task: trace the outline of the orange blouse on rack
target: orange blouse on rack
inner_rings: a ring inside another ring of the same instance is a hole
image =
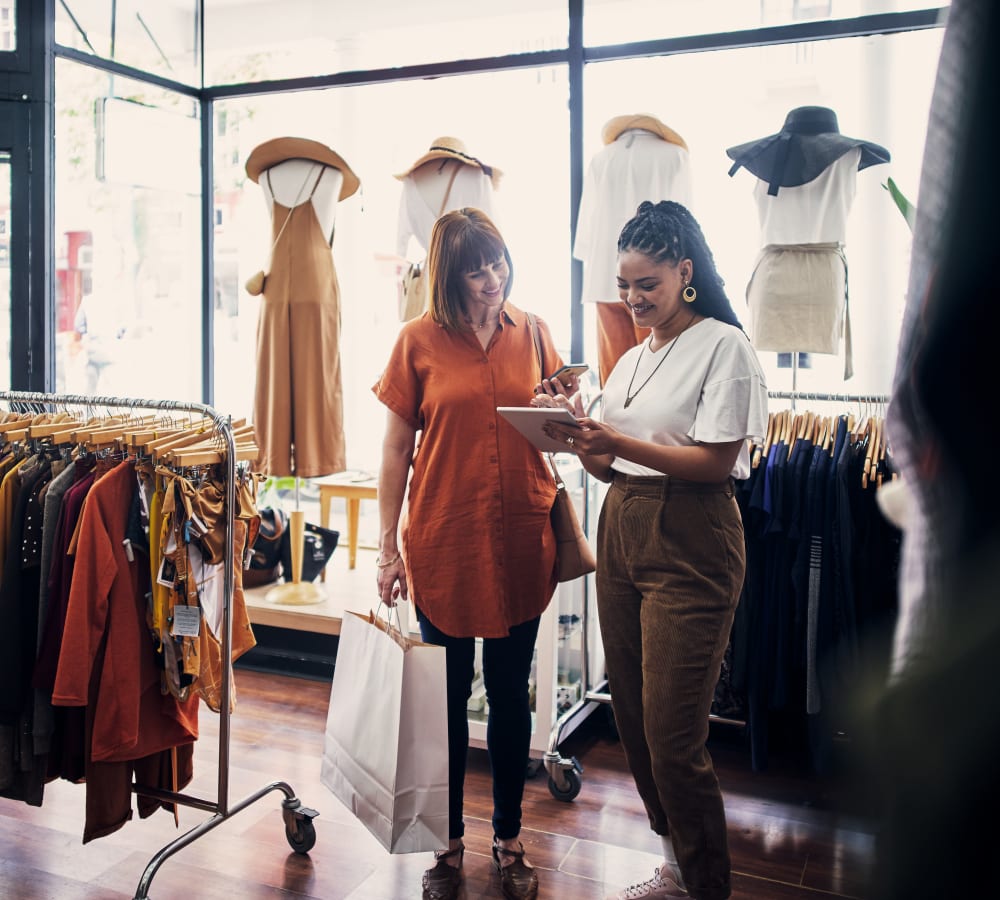
[[[527,406],[540,376],[534,343],[525,313],[507,303],[499,326],[485,351],[473,332],[452,332],[432,321],[427,313],[403,326],[383,373],[373,389],[380,401],[420,432],[408,490],[408,507],[401,525],[402,548],[406,565],[410,596],[438,629],[454,637],[506,637],[510,627],[541,615],[555,591],[555,540],[548,520],[556,486],[540,452],[495,412],[498,406]],[[561,366],[547,326],[539,320],[547,373]]]

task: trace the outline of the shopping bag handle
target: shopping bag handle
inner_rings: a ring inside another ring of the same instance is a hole
[[[381,601],[375,611],[369,613],[369,622],[383,631],[400,645],[404,651],[409,649],[411,645],[402,628],[398,605],[390,606]],[[384,605],[387,610],[384,619],[380,614]],[[394,628],[392,621],[393,613],[396,620]]]

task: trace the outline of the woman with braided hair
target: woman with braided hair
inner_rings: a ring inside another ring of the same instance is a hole
[[[734,495],[734,479],[748,477],[750,466],[747,438],[763,438],[767,417],[767,390],[763,372],[730,304],[701,228],[686,208],[674,201],[643,202],[618,237],[618,293],[637,324],[652,329],[648,339],[622,356],[605,383],[601,421],[585,416],[579,398],[572,403],[560,386],[543,382],[533,404],[570,406],[578,417],[580,428],[548,425],[549,435],[566,441],[588,472],[610,485],[600,516],[597,543],[597,602],[614,714],[626,756],[653,831],[662,838],[665,860],[650,879],[611,896],[617,898],[724,900],[730,896],[730,861],[722,796],[707,747],[710,708],[744,576],[745,556],[742,523]]]

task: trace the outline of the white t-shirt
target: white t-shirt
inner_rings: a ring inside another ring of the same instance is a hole
[[[604,385],[602,420],[612,427],[639,440],[671,446],[689,446],[699,443],[722,443],[746,438],[763,439],[767,423],[767,389],[765,377],[749,340],[739,328],[707,317],[655,352],[650,352],[648,339],[623,354]],[[611,468],[626,475],[655,476],[663,473],[616,457]],[[744,444],[731,473],[736,480],[748,477],[750,470],[749,448]],[[628,409],[623,406],[627,395],[634,397]]]
[[[847,219],[856,194],[857,169],[861,152],[861,148],[853,148],[827,167],[815,179],[800,186],[779,188],[777,195],[768,196],[768,183],[758,178],[753,189],[761,228],[761,246],[772,244],[795,244],[837,242],[842,244],[846,241]]]
[[[426,252],[429,246],[431,231],[441,211],[439,207],[431,209],[412,176],[407,176],[402,182],[403,186],[398,215],[397,252],[399,256],[407,256],[410,237],[414,237],[419,246]],[[479,167],[462,164],[456,174],[447,197],[444,212],[469,207],[479,208],[495,221],[493,210],[493,187],[491,179]]]
[[[617,242],[622,228],[635,214],[640,202],[673,200],[691,209],[692,191],[688,150],[646,131],[631,129],[597,152],[590,162],[582,190],[573,253],[584,265],[582,302],[620,302],[617,287]]]

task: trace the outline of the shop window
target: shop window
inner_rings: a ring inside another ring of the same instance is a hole
[[[348,466],[369,471],[378,466],[384,414],[371,391],[400,328],[397,312],[398,267],[397,239],[401,184],[392,174],[405,171],[441,135],[461,138],[469,152],[504,172],[494,196],[494,216],[510,247],[515,271],[511,303],[539,314],[550,324],[559,347],[567,357],[570,340],[570,280],[567,80],[562,67],[467,76],[218,101],[215,110],[226,112],[229,135],[239,134],[239,162],[215,169],[216,203],[228,211],[216,236],[215,404],[242,416],[252,412],[256,328],[260,299],[245,292],[243,284],[254,272],[268,267],[271,225],[261,188],[245,176],[244,165],[253,147],[266,140],[286,135],[312,138],[331,147],[344,158],[361,180],[361,190],[338,206],[333,252],[341,294],[342,350]]]
[[[68,61],[56,60],[55,223],[57,254],[56,369],[58,389],[81,393],[200,399],[202,392],[200,181],[197,168],[199,129],[191,101],[157,88],[101,73]]]
[[[738,317],[749,326],[745,292],[759,249],[760,229],[752,193],[754,178],[742,169],[730,178],[727,148],[780,131],[788,110],[803,105],[825,105],[837,112],[841,134],[876,142],[891,151],[891,163],[869,167],[858,173],[845,250],[849,263],[849,300],[853,331],[855,376],[845,384],[843,356],[811,354],[809,368],[796,369],[797,390],[830,392],[839,385],[853,393],[889,393],[910,265],[911,232],[883,186],[889,176],[912,201],[916,199],[933,80],[943,32],[934,30],[879,36],[591,64],[585,68],[584,155],[587,162],[601,146],[601,125],[615,115],[641,110],[657,116],[682,136],[689,147],[693,186],[692,210],[702,226]],[[790,390],[791,368],[779,366],[776,352],[759,355],[773,390]]]
[[[187,84],[198,85],[200,76],[201,52],[198,37],[198,0],[176,0],[167,4],[159,0],[62,0],[55,4],[55,39],[58,44],[89,53]]]
[[[16,3],[12,0],[0,0],[0,51],[16,51]]]
[[[742,31],[767,26],[785,25],[807,20],[842,19],[875,14],[921,10],[931,6],[948,6],[947,0],[935,4],[920,0],[756,0],[714,0],[710,3],[687,0],[584,0],[584,43],[589,46],[625,43],[630,41],[665,39],[695,35]]]
[[[410,0],[381,0],[377,3],[331,3],[326,0],[285,0],[280,4],[238,3],[206,3],[206,83],[216,85],[384,68],[566,48],[568,29],[567,0],[510,0],[502,4],[469,3],[465,0],[436,0],[432,3],[415,3]]]

